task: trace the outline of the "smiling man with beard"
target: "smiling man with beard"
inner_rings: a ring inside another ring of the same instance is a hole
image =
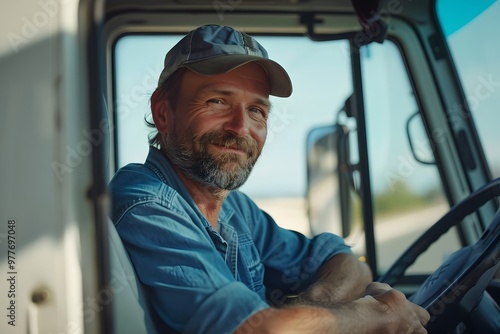
[[[266,121],[271,107],[267,97],[268,86],[267,77],[262,67],[255,63],[247,63],[229,72],[215,77],[208,77],[189,71],[184,72],[179,84],[180,90],[176,109],[185,111],[178,113],[168,106],[168,100],[159,100],[153,95],[155,124],[162,129],[166,126],[164,134],[160,130],[161,150],[178,169],[189,179],[215,190],[219,189],[232,190],[241,186],[247,179],[262,149],[266,134]],[[252,85],[260,95],[255,94],[249,102],[244,101],[244,94]],[[188,124],[185,123],[186,116],[189,116]],[[250,117],[245,116],[250,109]],[[249,104],[239,106],[245,102]]]
[[[268,95],[287,97],[291,95],[292,85],[287,73],[280,65],[269,59],[266,51],[255,39],[230,27],[209,25],[193,30],[168,52],[158,86],[151,99],[151,109],[156,133],[150,139],[150,152],[144,164],[131,164],[120,169],[113,178],[109,187],[112,200],[111,218],[126,248],[157,319],[158,332],[216,333],[426,333],[424,326],[429,317],[426,311],[406,300],[403,294],[384,284],[372,283],[369,269],[354,256],[339,236],[323,234],[310,239],[299,233],[280,228],[269,215],[259,209],[253,201],[237,190],[247,179],[262,150],[267,134],[267,121],[271,107]]]

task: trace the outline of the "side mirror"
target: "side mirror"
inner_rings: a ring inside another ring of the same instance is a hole
[[[415,160],[423,164],[431,165],[435,163],[435,159],[432,150],[431,142],[429,141],[429,137],[427,136],[422,118],[420,112],[416,112],[408,118],[406,125],[406,130],[407,136],[411,151]]]
[[[351,232],[351,199],[350,194],[351,174],[349,166],[349,158],[348,131],[346,127],[339,125],[330,125],[312,129],[307,136],[307,192],[308,216],[312,234],[316,235],[323,232],[330,232],[346,238]]]

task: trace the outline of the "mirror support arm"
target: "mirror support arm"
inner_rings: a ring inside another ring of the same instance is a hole
[[[368,150],[367,143],[365,114],[362,81],[360,52],[360,48],[355,41],[351,40],[350,45],[351,65],[353,85],[353,97],[352,101],[353,113],[356,118],[359,155],[360,188],[362,207],[362,214],[365,233],[365,242],[367,263],[372,271],[373,276],[377,278],[377,266],[376,251],[374,231],[373,208],[369,170]]]

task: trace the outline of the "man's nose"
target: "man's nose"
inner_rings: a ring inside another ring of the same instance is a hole
[[[238,137],[242,137],[249,134],[250,130],[250,119],[248,114],[246,110],[241,106],[233,107],[227,119],[224,124],[223,129],[228,132],[229,132]]]

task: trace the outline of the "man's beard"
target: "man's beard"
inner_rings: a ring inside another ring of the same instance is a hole
[[[169,131],[165,136],[163,141],[161,150],[170,160],[179,169],[191,180],[201,183],[214,189],[232,190],[240,187],[247,179],[261,151],[257,143],[254,139],[245,137],[236,137],[221,131],[211,131],[199,136],[193,133],[187,133],[181,137],[176,136],[173,131]],[[207,147],[211,144],[233,148],[243,151],[247,155],[242,155],[238,153],[211,153]]]

